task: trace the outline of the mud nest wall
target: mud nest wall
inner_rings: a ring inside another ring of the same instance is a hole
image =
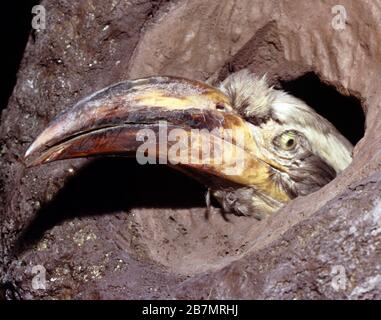
[[[212,1],[79,1],[47,1],[41,1],[47,12],[47,28],[30,36],[10,101],[2,115],[1,130],[1,163],[0,278],[1,296],[11,299],[54,298],[120,298],[381,298],[381,117],[379,76],[381,67],[380,8],[375,4],[346,1],[342,3],[347,13],[347,20],[342,31],[332,27],[334,1]],[[260,222],[250,218],[232,216],[225,222],[217,207],[206,220],[204,213],[204,188],[173,170],[161,167],[143,167],[125,159],[63,161],[32,169],[25,169],[22,158],[27,147],[53,116],[85,95],[117,81],[155,74],[168,74],[216,82],[244,67],[259,74],[267,73],[271,83],[304,99],[335,124],[356,145],[353,163],[336,179],[316,193],[295,200],[273,216]],[[36,270],[46,270],[46,289],[32,289]]]

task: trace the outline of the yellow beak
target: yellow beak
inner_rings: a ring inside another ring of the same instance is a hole
[[[238,185],[251,186],[277,200],[283,202],[290,200],[288,195],[278,188],[272,179],[272,168],[258,149],[249,124],[234,112],[228,97],[219,90],[200,82],[174,77],[152,77],[118,83],[95,93],[79,102],[58,116],[37,138],[28,149],[25,155],[27,166],[33,166],[57,160],[102,155],[121,155],[143,157],[142,144],[146,145],[149,158],[159,159],[160,162],[191,169]],[[163,131],[167,135],[163,144]]]

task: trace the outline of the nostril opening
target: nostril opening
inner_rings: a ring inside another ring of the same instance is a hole
[[[318,113],[329,121],[354,145],[364,136],[364,131],[365,117],[361,102],[359,98],[353,95],[345,95],[341,93],[333,86],[322,81],[315,72],[309,72],[297,78],[289,81],[280,81],[282,89],[288,92],[294,96],[304,101]]]

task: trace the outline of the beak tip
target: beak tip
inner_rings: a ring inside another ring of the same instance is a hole
[[[30,159],[33,154],[35,154],[36,150],[38,149],[36,143],[36,139],[28,148],[25,152],[24,156],[24,160],[26,160]]]
[[[24,159],[26,160],[31,154],[33,151],[33,147],[32,149],[33,144],[30,146],[29,146],[24,155]]]
[[[27,168],[35,166],[39,164],[37,158],[38,160],[37,153],[38,155],[39,145],[38,143],[37,145],[35,140],[28,148],[25,152],[24,156],[23,157],[24,163]]]

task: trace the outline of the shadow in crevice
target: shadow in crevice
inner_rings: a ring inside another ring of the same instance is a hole
[[[108,214],[140,207],[149,208],[184,208],[201,207],[205,205],[205,188],[199,183],[183,174],[163,165],[138,165],[135,159],[121,158],[99,158],[92,161],[76,173],[64,186],[53,199],[38,211],[34,219],[28,226],[20,237],[16,246],[17,252],[35,243],[43,237],[43,233],[66,220],[78,217]]]
[[[31,21],[33,17],[31,10],[33,6],[39,4],[40,0],[25,0],[20,3],[20,1],[8,1],[2,5],[3,12],[2,19],[0,19],[0,27],[3,32],[1,39],[6,49],[2,51],[2,58],[0,61],[1,70],[0,77],[2,85],[0,92],[0,111],[7,106],[8,100],[11,95],[16,82],[17,74],[31,30]]]
[[[302,76],[290,81],[281,81],[281,85],[282,89],[299,98],[304,101],[323,117],[327,119],[354,145],[364,136],[364,132],[365,116],[359,99],[353,96],[345,96],[338,92],[335,87],[322,82],[314,72],[308,72]]]

